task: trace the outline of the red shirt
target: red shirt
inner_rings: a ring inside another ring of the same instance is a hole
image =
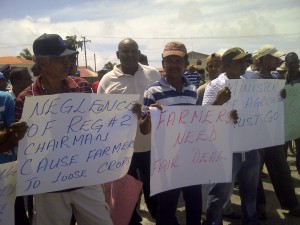
[[[94,93],[97,93],[98,86],[100,81],[98,80],[96,81],[92,84],[92,89]]]
[[[40,75],[33,84],[29,86],[19,94],[17,99],[16,102],[15,111],[16,117],[16,121],[20,120],[22,113],[24,105],[25,97],[28,96],[33,96],[48,95],[47,93],[42,86],[41,82],[42,78],[42,75]],[[89,83],[84,79],[79,77],[69,76],[63,81],[64,85],[64,93],[74,92],[79,93],[92,93],[92,90]]]

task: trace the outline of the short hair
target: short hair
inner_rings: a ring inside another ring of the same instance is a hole
[[[20,80],[23,75],[24,72],[29,74],[30,76],[28,69],[29,68],[23,67],[17,67],[19,68],[14,68],[11,70],[9,79],[11,83],[12,84],[13,84],[18,80]]]
[[[293,58],[297,60],[298,60],[298,56],[295,52],[291,52],[287,54],[286,53],[285,59],[286,63],[288,60],[289,62],[291,58]]]

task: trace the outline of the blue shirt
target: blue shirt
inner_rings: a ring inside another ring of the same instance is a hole
[[[199,87],[200,83],[200,82],[203,78],[203,76],[197,72],[196,71],[192,73],[191,73],[188,71],[187,71],[182,75],[184,75],[188,78],[191,83],[192,84],[196,86],[196,90]]]
[[[146,90],[145,89],[144,96],[144,105],[149,106],[152,104],[156,103],[156,102],[162,105],[195,105],[197,100],[196,87],[190,83],[190,81],[184,76],[182,76],[184,84],[184,86],[181,92],[176,91],[176,89],[170,85],[164,77],[161,77],[159,81],[157,81]]]
[[[4,92],[0,91],[0,129],[9,127],[15,120],[15,102],[12,96],[8,92]],[[3,163],[10,162],[16,160],[16,155],[14,151],[12,149],[11,151],[0,153],[0,164]]]

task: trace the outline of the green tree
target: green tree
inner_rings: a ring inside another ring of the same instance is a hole
[[[17,57],[29,60],[33,60],[33,55],[28,48],[26,48],[22,50],[23,51],[19,53],[19,57],[18,55]]]
[[[68,47],[69,48],[76,51],[76,50],[80,48],[82,52],[83,42],[84,41],[79,41],[75,40],[77,39],[77,36],[75,35],[71,36],[66,36],[66,38],[65,42]]]
[[[114,69],[112,68],[117,64],[115,63],[111,63],[110,61],[104,65],[103,69],[108,70],[108,72]]]

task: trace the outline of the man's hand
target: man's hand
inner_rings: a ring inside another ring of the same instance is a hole
[[[286,97],[286,89],[281,89],[280,94],[281,98],[285,99]]]
[[[141,104],[137,103],[135,103],[132,107],[132,112],[136,114],[138,119],[140,119],[142,115],[141,116],[142,113],[141,108],[142,108]]]
[[[10,127],[9,128],[9,136],[14,138],[18,141],[22,139],[25,135],[27,131],[28,127],[28,126],[26,122],[22,122],[21,121],[13,123],[12,123]]]
[[[239,117],[238,116],[237,110],[232,110],[229,115],[231,120],[232,120],[234,124],[237,124],[238,122]]]
[[[227,87],[224,88],[218,91],[216,98],[213,104],[214,105],[222,105],[228,101],[231,97],[231,92],[229,88]]]
[[[16,122],[12,124],[11,125],[11,126],[2,131],[2,133],[0,136],[5,137],[5,140],[0,139],[0,152],[3,152],[11,150],[14,147],[18,145],[18,141],[22,139],[25,135],[27,131],[28,127],[26,122]]]
[[[141,106],[141,104],[137,103],[135,103],[132,108],[132,112],[136,114],[137,114],[138,122],[141,133],[145,135],[150,133],[151,131],[151,118],[150,111],[149,107],[145,106]],[[150,107],[155,107],[159,109],[160,110],[162,110],[162,105],[158,104],[160,103],[154,103],[156,104],[151,104]],[[142,113],[143,111],[143,116],[145,117],[142,117]]]

